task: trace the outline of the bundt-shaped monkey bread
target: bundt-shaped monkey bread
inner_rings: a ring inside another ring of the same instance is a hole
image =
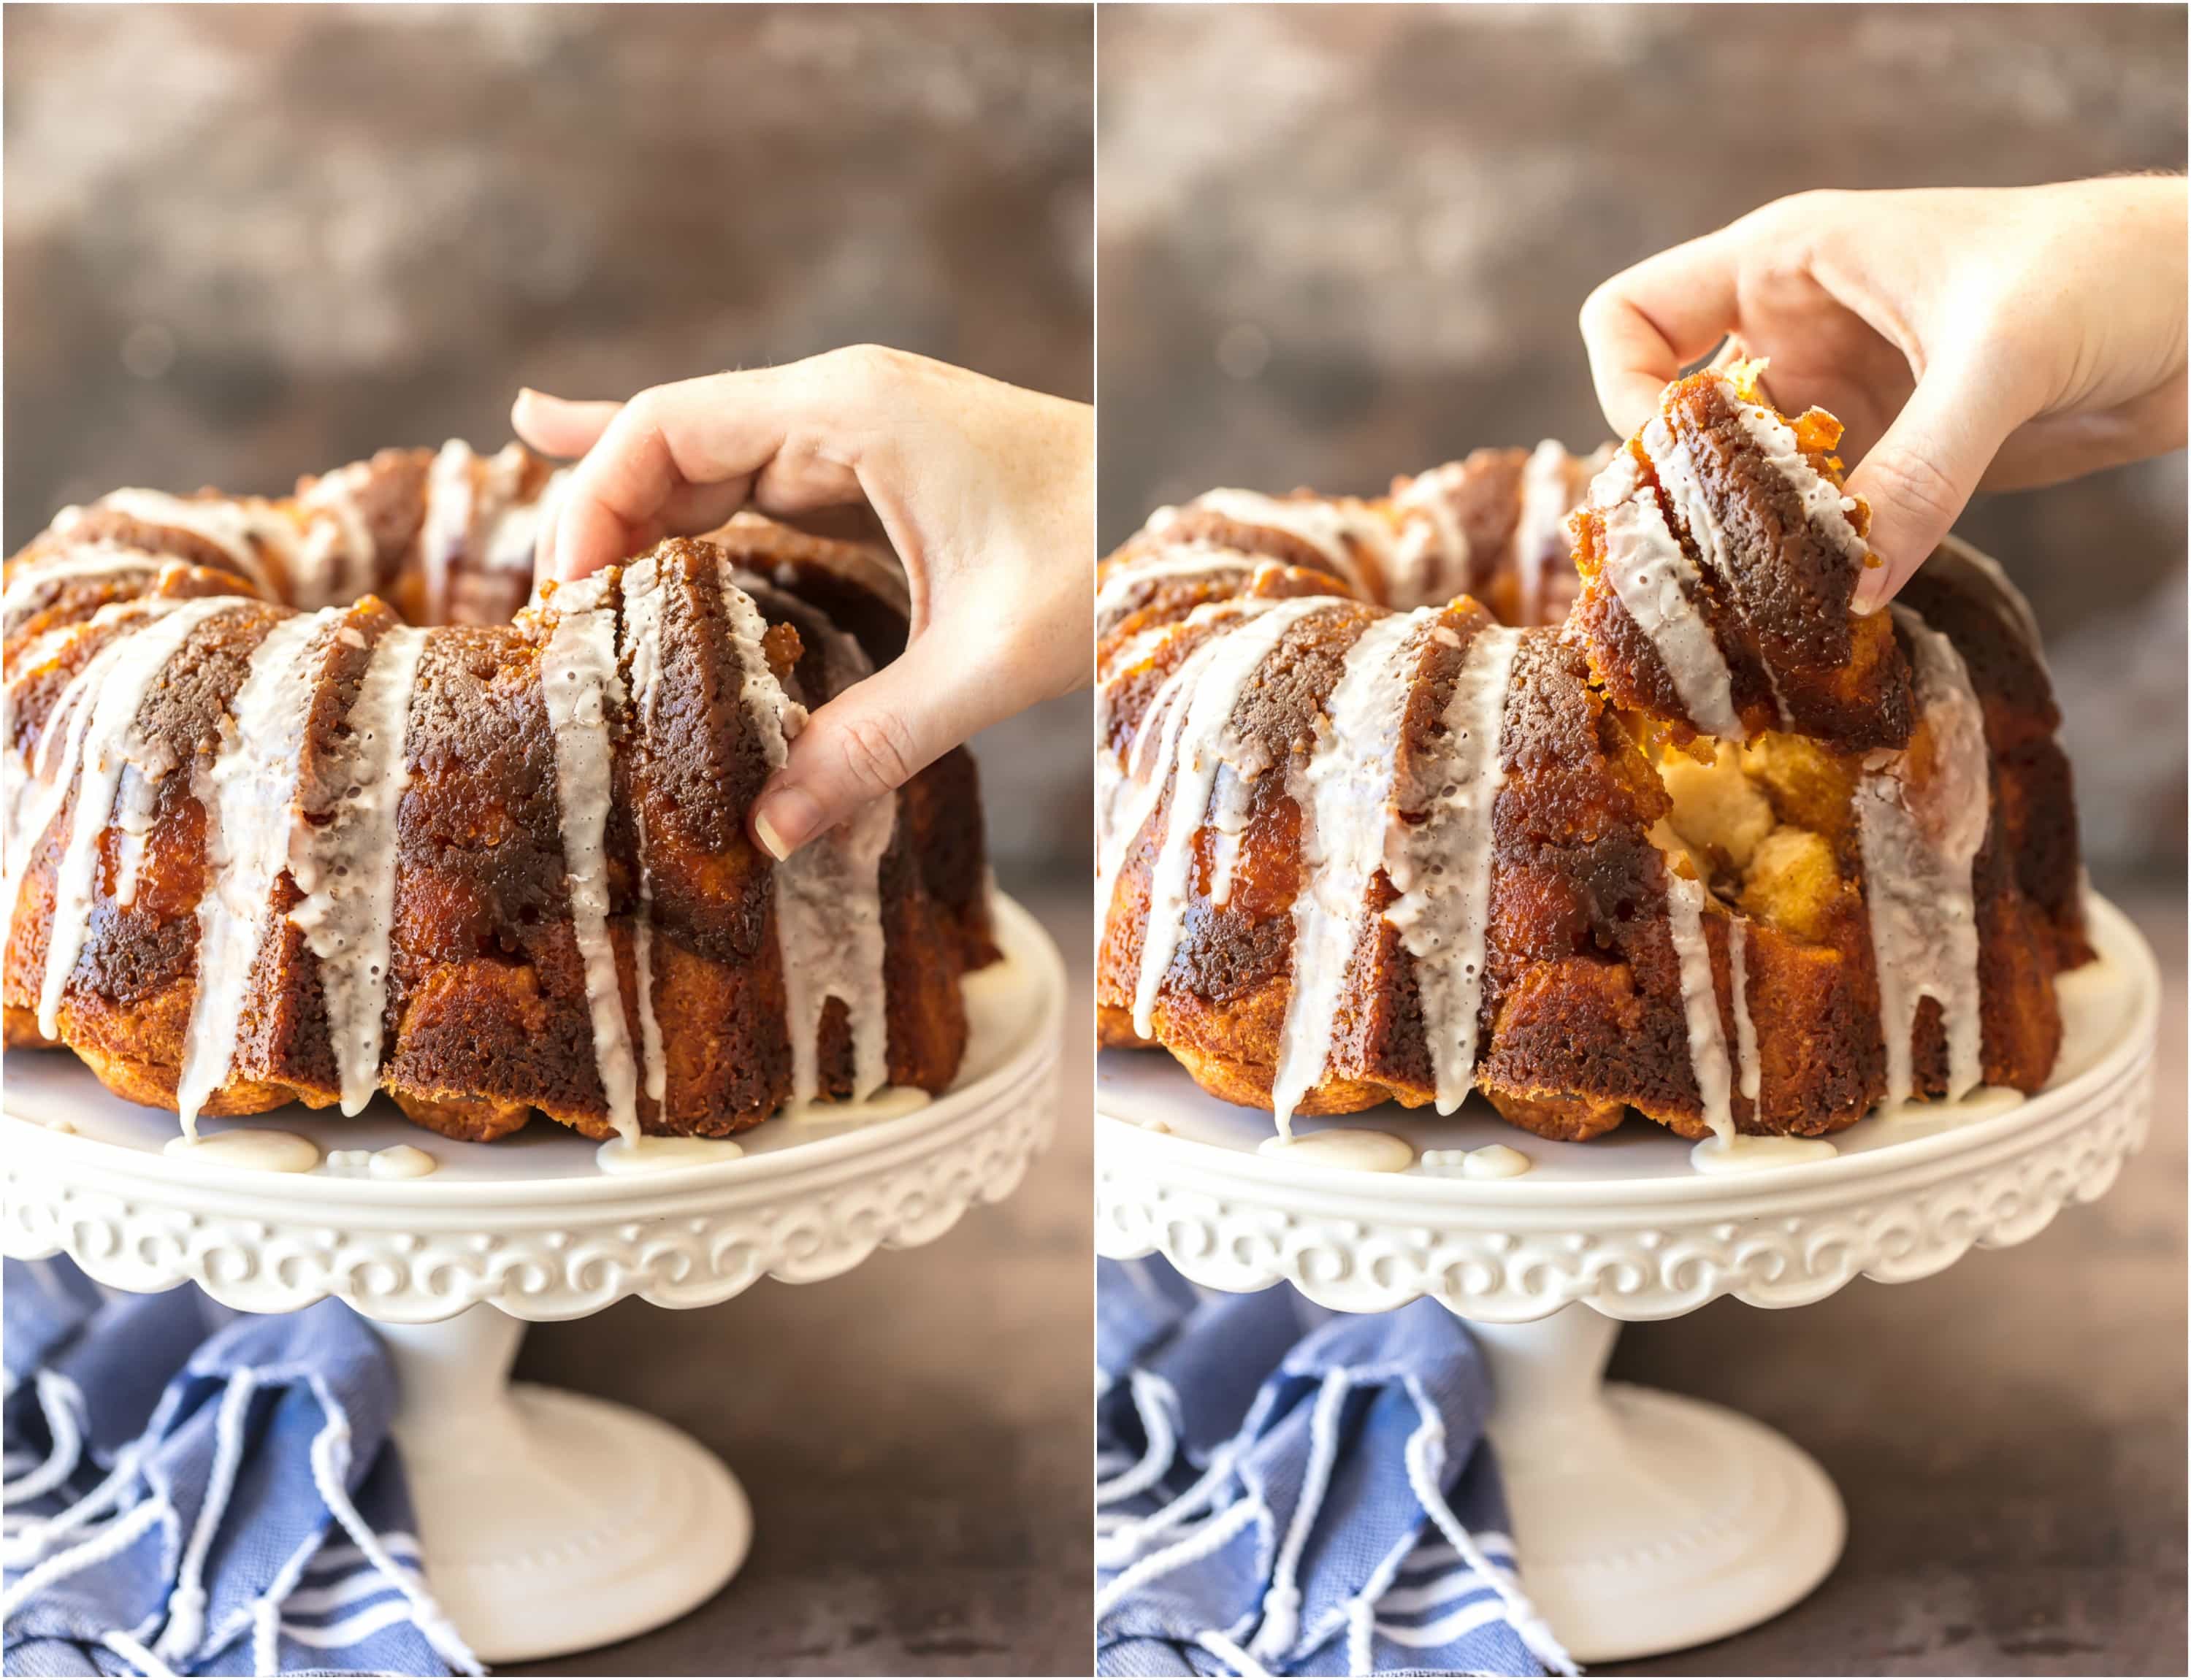
[[[388,451],[272,500],[124,491],[62,514],[4,570],[6,1043],[67,1046],[117,1095],[196,1116],[255,1113],[292,1100],[355,1112],[384,1090],[417,1122],[457,1138],[495,1138],[541,1111],[587,1135],[727,1135],[790,1104],[866,1097],[891,1084],[940,1091],[957,1071],[966,1034],[959,975],[991,960],[982,828],[970,760],[954,752],[892,797],[777,865],[748,840],[747,810],[807,713],[903,645],[902,583],[864,551],[741,519],[711,542],[679,540],[531,603],[533,536],[561,477],[516,446],[487,459],[456,443],[441,451]]]
[[[1869,509],[1843,490],[1830,416],[1778,414],[1740,367],[1678,381],[1638,435],[1585,463],[1558,451],[1483,451],[1366,502],[1219,491],[1157,516],[1101,568],[1098,599],[1099,1027],[1107,1045],[1162,1045],[1213,1095],[1289,1116],[1347,1113],[1387,1101],[1449,1111],[1477,1089],[1517,1126],[1553,1139],[1591,1138],[1636,1110],[1685,1138],[1831,1133],[1879,1104],[1962,1096],[1983,1083],[2033,1091],[2049,1076],[2061,1039],[2052,976],[2087,959],[2069,771],[2030,610],[1990,561],[1950,539],[1885,612],[1854,613]]]

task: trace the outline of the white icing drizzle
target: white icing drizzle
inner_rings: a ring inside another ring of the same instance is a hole
[[[1208,897],[1211,904],[1221,906],[1228,904],[1246,828],[1252,814],[1255,782],[1227,764],[1221,764],[1214,786],[1209,826],[1213,833],[1209,868]]]
[[[15,563],[0,599],[0,633],[12,638],[20,622],[31,615],[33,601],[50,584],[145,572],[162,572],[180,564],[169,558],[134,550],[111,542],[77,543],[65,549]]]
[[[320,478],[299,498],[300,508],[312,515],[297,557],[296,577],[293,579],[293,605],[342,604],[353,600],[376,587],[377,547],[358,498],[373,470],[369,463],[356,463]]]
[[[1111,565],[1097,593],[1095,616],[1099,627],[1124,610],[1130,595],[1147,583],[1221,576],[1243,572],[1257,575],[1278,569],[1267,557],[1249,555],[1207,544],[1169,545],[1123,559]]]
[[[1768,464],[1795,493],[1807,517],[1824,532],[1847,557],[1860,565],[1869,551],[1850,520],[1857,505],[1854,498],[1821,474],[1801,450],[1795,433],[1777,413],[1757,404],[1742,400],[1727,382],[1722,381],[1742,425]]]
[[[411,696],[427,638],[423,631],[396,625],[377,639],[345,722],[347,744],[340,769],[345,789],[326,824],[299,822],[293,827],[289,868],[303,897],[289,915],[318,962],[324,1004],[339,1078],[342,1112],[354,1115],[367,1105],[378,1085],[387,991],[396,881],[398,815],[408,775],[407,746]]]
[[[1737,1088],[1744,1097],[1754,1104],[1760,1098],[1761,1081],[1758,1041],[1747,997],[1746,955],[1748,921],[1741,917],[1729,917],[1730,975],[1737,1033],[1737,1049],[1739,1074]]]
[[[1313,548],[1328,561],[1336,575],[1358,592],[1366,591],[1367,582],[1357,557],[1357,547],[1382,564],[1391,550],[1393,537],[1389,524],[1366,504],[1341,498],[1278,497],[1240,489],[1219,488],[1197,497],[1189,508],[1214,514],[1234,523],[1282,531]],[[1181,509],[1166,507],[1151,516],[1146,529],[1158,534],[1174,526],[1181,516]]]
[[[73,763],[89,720],[92,701],[122,657],[131,632],[124,630],[106,643],[62,689],[30,754],[20,753],[13,745],[12,728],[0,719],[0,733],[14,775],[0,775],[0,803],[4,803],[4,833],[0,833],[0,859],[4,859],[5,879],[0,885],[0,903],[11,922],[29,860],[66,799],[71,784],[64,770]],[[87,621],[49,633],[20,661],[21,669],[34,670],[71,639],[117,625],[146,625],[171,613],[179,603],[171,600],[134,600],[103,606]]]
[[[1194,837],[1203,825],[1218,763],[1249,756],[1230,728],[1232,712],[1249,684],[1288,631],[1306,616],[1332,606],[1329,598],[1303,598],[1274,603],[1268,610],[1216,635],[1180,669],[1182,698],[1175,701],[1164,752],[1149,780],[1160,784],[1170,769],[1172,788],[1165,831],[1150,874],[1149,899],[1133,1016],[1135,1029],[1144,1038],[1152,1035],[1156,997],[1177,945],[1187,901]]]
[[[1505,707],[1522,635],[1519,630],[1485,625],[1471,641],[1444,714],[1443,757],[1414,767],[1412,781],[1398,789],[1401,809],[1424,813],[1420,823],[1396,822],[1388,827],[1385,868],[1399,896],[1384,912],[1414,961],[1439,1112],[1450,1115],[1465,1099],[1474,1081],[1489,911],[1495,803],[1505,776],[1502,742]]]
[[[839,999],[846,1012],[853,1058],[852,1101],[865,1101],[888,1083],[889,1072],[885,956],[879,871],[895,831],[899,799],[895,793],[862,806],[851,818],[803,846],[773,869],[777,931],[786,990],[786,1013],[793,1053],[794,1105],[811,1104],[820,1094],[819,1034],[829,998]],[[788,736],[804,725],[805,711],[790,701],[770,672],[761,642],[768,627],[756,603],[737,584],[726,566],[720,581],[733,644],[743,668],[745,705],[760,731],[771,769],[786,761]],[[822,646],[834,670],[847,677],[864,673],[865,662],[849,638],[830,631]]]
[[[1704,1118],[1716,1138],[1723,1141],[1733,1138],[1729,1062],[1710,951],[1701,917],[1707,892],[1702,883],[1678,873],[1668,860],[1665,864],[1669,930],[1678,963],[1692,1070],[1701,1098]]]
[[[1855,803],[1887,1060],[1887,1104],[1906,1103],[1915,1087],[1912,1036],[1921,999],[1930,996],[1939,1004],[1947,1037],[1949,1101],[1975,1088],[1983,1078],[1978,946],[1972,867],[1987,831],[1990,807],[1990,767],[1981,708],[1957,650],[1912,610],[1898,604],[1893,615],[1910,651],[1922,728],[1931,735],[1932,775],[1921,785],[1912,780],[1909,752],[1898,753],[1861,780]]]
[[[450,439],[437,453],[429,470],[424,514],[418,541],[424,583],[425,617],[431,625],[446,622],[449,606],[451,576],[469,545],[475,513],[474,471],[475,454],[464,440]]]
[[[533,569],[538,532],[551,517],[569,476],[569,468],[556,468],[545,481],[537,497],[529,502],[515,499],[528,460],[520,445],[509,445],[489,463],[488,489],[492,499],[481,519],[486,535],[481,545],[481,565],[487,570],[531,574]]]
[[[638,742],[645,743],[652,730],[662,662],[661,630],[662,600],[658,568],[651,553],[627,566],[623,577],[622,651],[630,686],[630,726]],[[659,1108],[666,1098],[666,1060],[653,996],[652,922],[652,884],[643,801],[634,804],[633,817],[637,854],[639,900],[633,926],[635,981],[641,1030],[642,1086],[647,1095]]]
[[[183,1131],[192,1137],[202,1104],[226,1082],[236,1050],[248,981],[265,934],[274,885],[289,861],[301,749],[316,687],[301,667],[311,645],[339,613],[330,609],[277,622],[255,648],[230,707],[230,719],[204,784],[195,789],[206,812],[206,857],[212,874],[199,899],[195,982],[177,1090],[177,1108]]]
[[[1411,644],[1435,614],[1426,610],[1374,620],[1350,647],[1322,717],[1305,775],[1308,797],[1302,802],[1300,841],[1303,886],[1294,899],[1291,979],[1272,1088],[1273,1118],[1281,1133],[1287,1132],[1295,1104],[1322,1081],[1336,1029],[1342,986],[1365,919],[1364,895],[1383,865],[1399,737],[1418,661]]]
[[[1605,542],[1604,573],[1632,621],[1653,645],[1693,727],[1720,738],[1741,739],[1744,732],[1733,705],[1731,674],[1726,659],[1688,592],[1701,582],[1699,572],[1676,539],[1649,485],[1642,483],[1634,456],[1624,449],[1592,485],[1592,500],[1604,513]]]
[[[1391,553],[1388,593],[1394,605],[1438,604],[1466,590],[1471,578],[1471,544],[1453,508],[1453,497],[1465,472],[1462,463],[1448,463],[1417,475],[1398,488],[1391,500],[1403,519]]]
[[[1547,439],[1539,445],[1528,459],[1522,475],[1520,510],[1511,544],[1519,588],[1519,611],[1524,626],[1543,622],[1544,582],[1547,566],[1570,553],[1565,539],[1565,518],[1576,502],[1569,454],[1559,441]]]
[[[117,837],[111,873],[111,896],[116,903],[126,908],[134,904],[160,791],[158,782],[132,763],[125,765],[118,787],[111,825]]]
[[[614,947],[607,927],[610,900],[605,839],[612,794],[610,718],[623,699],[616,646],[616,612],[606,602],[605,574],[560,587],[555,595],[556,624],[541,656],[540,680],[555,745],[557,804],[574,939],[581,961],[592,1030],[595,1066],[612,1122],[626,1141],[638,1137],[637,1076]]]
[[[117,656],[97,678],[70,728],[65,759],[54,779],[60,786],[76,786],[70,831],[54,879],[54,897],[37,1018],[42,1036],[56,1038],[60,1001],[87,935],[100,837],[108,826],[123,765],[134,761],[143,769],[148,755],[134,727],[139,709],[168,664],[199,624],[239,604],[235,597],[193,599],[135,629],[124,632],[86,671],[99,668],[109,651]]]
[[[1161,799],[1179,730],[1184,723],[1186,699],[1215,655],[1223,634],[1212,633],[1159,684],[1122,753],[1107,748],[1113,692],[1108,682],[1099,694],[1096,764],[1096,900],[1099,916],[1107,916],[1124,860]],[[1141,633],[1113,661],[1113,668],[1131,677],[1164,642],[1209,626],[1260,616],[1276,603],[1260,600],[1226,600],[1198,605],[1185,620]],[[1226,798],[1243,812],[1253,789],[1244,786]],[[1229,896],[1232,860],[1221,857]]]
[[[242,576],[267,594],[276,593],[261,552],[272,553],[286,570],[300,537],[294,520],[281,505],[258,498],[185,497],[141,488],[123,488],[100,497],[93,508],[116,513],[140,524],[189,532],[221,549]],[[87,509],[69,507],[56,516],[50,529],[63,535],[87,518]]]

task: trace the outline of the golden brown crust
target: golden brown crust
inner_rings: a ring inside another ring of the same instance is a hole
[[[767,630],[761,648],[779,680],[811,707],[862,672],[819,657],[834,605],[873,644],[903,637],[903,615],[825,543],[739,525],[735,551],[680,539],[658,548],[663,652],[652,727],[614,720],[607,852],[609,927],[632,1044],[642,1042],[635,931],[640,906],[639,820],[646,820],[652,1002],[663,1051],[663,1101],[640,1092],[640,1121],[648,1132],[726,1136],[772,1114],[792,1093],[792,1068],[771,863],[747,836],[744,816],[768,774],[720,586],[727,563],[765,564],[773,582],[754,586]],[[556,620],[552,600],[508,625],[430,631],[409,706],[407,788],[397,814],[394,928],[380,1084],[414,1121],[452,1138],[485,1141],[515,1131],[537,1110],[591,1138],[612,1136],[565,875],[554,743],[540,690],[540,656]],[[68,681],[132,621],[133,599],[233,595],[236,606],[199,624],[139,707],[138,727],[173,768],[160,780],[133,898],[116,894],[117,830],[106,831],[83,952],[65,985],[58,1036],[117,1095],[174,1108],[196,984],[199,900],[212,874],[199,792],[253,650],[284,610],[259,601],[213,545],[190,532],[92,514],[98,537],[144,548],[143,563],[18,591],[6,640],[11,752],[33,752]],[[938,1092],[955,1076],[966,1041],[959,973],[996,958],[971,760],[953,754],[909,786],[879,874],[890,1081]],[[303,895],[285,870],[248,982],[230,1078],[202,1108],[208,1115],[256,1113],[292,1100],[324,1108],[340,1095],[317,962],[287,914]],[[342,795],[344,723],[378,644],[400,623],[390,606],[368,596],[312,640],[297,805],[304,821],[327,821]],[[8,1043],[33,1046],[59,853],[72,814],[66,804],[31,856],[7,936],[4,993]],[[398,601],[417,596],[417,577],[396,563],[415,549],[430,451],[384,451],[344,480]],[[835,999],[825,1007],[817,1060],[820,1095],[849,1096],[855,1081],[848,1013]],[[9,562],[8,575],[60,549],[43,542]],[[622,572],[611,570],[606,602],[621,612]]]
[[[1742,588],[1704,599],[1751,741],[1706,777],[1659,775],[1706,758],[1654,649],[1602,578],[1602,515],[1574,521],[1582,593],[1563,631],[1525,634],[1505,699],[1475,1084],[1518,1127],[1566,1141],[1601,1135],[1632,1108],[1687,1138],[1709,1135],[1667,904],[1675,872],[1693,873],[1706,888],[1700,922],[1731,1059],[1742,1037],[1733,980],[1739,937],[1757,1094],[1730,1093],[1733,1122],[1743,1132],[1818,1137],[1850,1125],[1886,1094],[1887,1058],[1855,797],[1873,753],[1905,746],[1921,778],[1938,747],[1915,713],[1909,661],[1887,614],[1850,615],[1857,566],[1809,528],[1713,382],[1675,387],[1667,406],[1721,525],[1756,562]],[[1228,724],[1255,771],[1227,860],[1228,892],[1215,901],[1216,829],[1198,812],[1187,907],[1142,1038],[1132,1024],[1155,859],[1177,786],[1167,779],[1139,833],[1123,836],[1097,955],[1098,1033],[1104,1046],[1162,1045],[1213,1096],[1270,1109],[1293,984],[1294,906],[1306,886],[1298,791],[1347,649],[1374,619],[1300,539],[1192,508],[1112,556],[1099,573],[1100,752],[1119,765],[1167,681],[1268,600],[1324,594],[1331,607],[1296,621],[1248,683]],[[1983,710],[1993,786],[1988,834],[1973,868],[1983,1079],[2033,1091],[2051,1072],[2061,1035],[2052,974],[2085,958],[2073,811],[2045,669],[1996,591],[1945,567],[1904,597],[1960,651]],[[1435,1093],[1413,962],[1384,916],[1397,891],[1373,871],[1320,1080],[1294,1107],[1308,1116],[1431,1104]],[[1414,667],[1402,733],[1403,755],[1443,710],[1462,650],[1490,615],[1465,598],[1439,616],[1447,636]],[[1522,451],[1480,451],[1447,488],[1478,487],[1476,536],[1502,542],[1488,512],[1511,506],[1490,487],[1519,475]],[[1926,1000],[1914,1031],[1914,1084],[1921,1096],[1948,1090],[1947,1045],[1940,1006]],[[1839,484],[1830,419],[1815,413],[1784,422],[1826,483]],[[1713,809],[1682,809],[1669,794],[1733,778],[1742,792]],[[1640,475],[1695,559],[1691,536],[1647,471]]]

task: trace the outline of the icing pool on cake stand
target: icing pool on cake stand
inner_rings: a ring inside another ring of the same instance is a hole
[[[669,1308],[715,1304],[766,1276],[806,1282],[843,1274],[877,1250],[935,1240],[970,1206],[1010,1195],[1050,1132],[1067,987],[1057,949],[1022,908],[999,896],[993,906],[1005,962],[966,980],[971,1036],[953,1088],[909,1112],[868,1107],[850,1119],[782,1115],[741,1135],[739,1152],[637,1173],[604,1171],[595,1144],[544,1121],[492,1145],[452,1143],[413,1127],[384,1098],[354,1120],[293,1107],[245,1121],[203,1121],[207,1138],[250,1131],[293,1133],[320,1157],[302,1172],[223,1165],[216,1149],[168,1155],[176,1117],[119,1102],[65,1052],[9,1056],[0,1121],[6,1195],[0,1249],[18,1258],[66,1253],[104,1284],[155,1291],[192,1281],[224,1303],[254,1313],[291,1310],[333,1295],[375,1320],[395,1355],[403,1398],[398,1419],[433,1590],[482,1660],[506,1663],[588,1649],[662,1624],[718,1591],[743,1561],[752,1529],[744,1495],[720,1461],[687,1436],[638,1412],[595,1399],[506,1380],[526,1321],[582,1317],[632,1295]],[[431,1155],[435,1170],[409,1178],[373,1164],[404,1147]]]
[[[1808,1593],[1839,1556],[1846,1519],[1831,1484],[1807,1455],[1773,1432],[1716,1405],[1600,1380],[1620,1321],[1675,1317],[1727,1294],[1757,1306],[1794,1307],[1822,1299],[1858,1275],[1898,1282],[1938,1273],[1974,1246],[2003,1246],[2034,1237],[2064,1205],[2103,1195],[2145,1132],[2160,985],[2149,948],[2118,910],[2094,897],[2087,909],[2100,962],[2061,979],[2065,1046],[2048,1087],[2027,1099],[1985,1093],[1962,1104],[1869,1115],[1834,1138],[1832,1152],[1732,1172],[1700,1171],[1690,1144],[1636,1119],[1591,1144],[1555,1144],[1521,1132],[1476,1099],[1449,1117],[1390,1106],[1339,1119],[1295,1121],[1300,1138],[1345,1130],[1380,1134],[1414,1156],[1397,1172],[1331,1165],[1332,1146],[1270,1149],[1271,1116],[1211,1099],[1161,1053],[1105,1052],[1098,1070],[1097,1243],[1114,1258],[1161,1252],[1198,1283],[1243,1291],[1289,1280],[1322,1304],[1348,1311],[1383,1311],[1428,1295],[1471,1321],[1499,1394],[1491,1427],[1507,1484],[1527,1587],[1579,1661],[1610,1662],[1681,1649],[1754,1626]],[[1494,1177],[1467,1164],[1494,1147],[1525,1154],[1528,1170]],[[1389,1142],[1367,1146],[1395,1165]]]

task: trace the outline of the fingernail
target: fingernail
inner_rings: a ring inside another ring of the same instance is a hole
[[[1851,610],[1858,616],[1868,615],[1878,610],[1882,601],[1889,577],[1887,567],[1882,565],[1864,569],[1860,573],[1852,596]]]
[[[763,847],[777,861],[785,860],[819,830],[823,813],[817,801],[803,789],[787,786],[765,793],[754,809],[751,820],[755,837]]]

